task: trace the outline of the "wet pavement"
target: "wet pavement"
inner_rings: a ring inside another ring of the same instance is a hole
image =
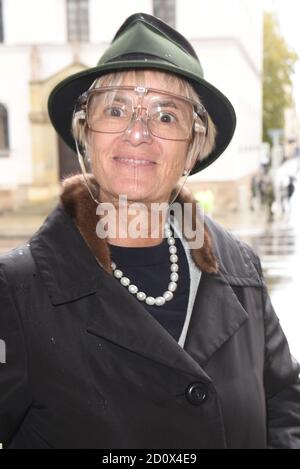
[[[278,218],[272,223],[267,223],[267,215],[263,210],[253,211],[244,211],[240,213],[229,213],[213,217],[220,223],[241,239],[245,241],[253,247],[259,255],[274,308],[279,318],[289,342],[292,353],[300,362],[300,310],[297,293],[300,287],[298,268],[300,264],[300,210],[300,185],[299,182],[292,199],[290,213]],[[0,214],[0,254],[25,243],[36,230],[40,227],[47,215],[56,204],[56,199],[49,204],[42,206],[25,208],[17,211]]]
[[[298,301],[298,294],[300,286],[299,277],[300,253],[300,184],[299,181],[291,200],[290,211],[283,216],[279,216],[271,223],[267,223],[267,214],[262,212],[248,214],[248,220],[251,221],[240,226],[238,220],[223,219],[223,224],[231,231],[241,239],[245,241],[253,247],[260,257],[266,281],[274,308],[280,320],[283,329],[288,339],[292,354],[300,361],[300,309]]]

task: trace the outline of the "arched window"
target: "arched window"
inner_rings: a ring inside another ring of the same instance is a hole
[[[9,144],[8,125],[8,115],[7,110],[4,105],[0,103],[0,152],[3,150],[8,150],[9,148]]]
[[[89,39],[89,0],[67,0],[67,17],[68,39],[69,42],[87,42]]]

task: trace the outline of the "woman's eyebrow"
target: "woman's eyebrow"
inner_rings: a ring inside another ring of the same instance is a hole
[[[162,107],[170,107],[177,108],[177,106],[175,102],[174,101],[162,100],[163,101],[158,101],[155,103]]]
[[[122,95],[115,95],[111,100],[111,102],[117,101],[118,102],[124,103],[126,104],[130,102],[131,100],[128,96],[128,98]]]

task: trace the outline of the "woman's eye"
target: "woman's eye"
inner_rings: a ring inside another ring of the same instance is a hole
[[[116,107],[110,107],[105,110],[105,114],[109,117],[124,117],[125,115],[125,113],[123,109]]]
[[[158,120],[163,123],[175,123],[176,121],[176,117],[169,113],[161,112],[158,117]]]

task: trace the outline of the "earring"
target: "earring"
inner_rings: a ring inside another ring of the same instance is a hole
[[[188,174],[188,170],[184,170],[182,176],[186,176]]]

